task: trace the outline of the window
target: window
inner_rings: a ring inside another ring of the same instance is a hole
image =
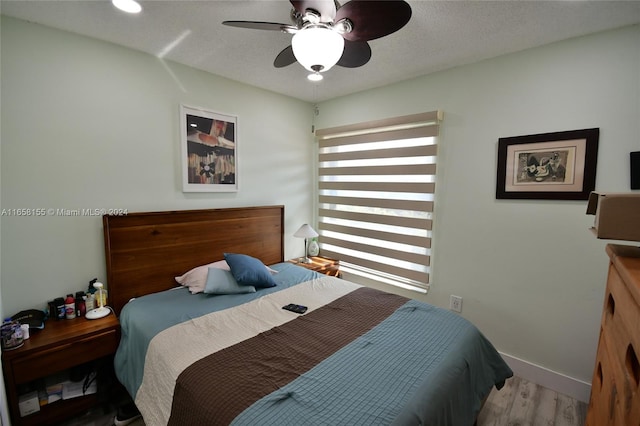
[[[318,226],[321,250],[324,255],[340,259],[342,270],[391,284],[424,292],[428,289],[430,267],[432,217],[434,198],[438,125],[442,112],[433,112],[321,130],[316,132],[319,144],[318,153]]]

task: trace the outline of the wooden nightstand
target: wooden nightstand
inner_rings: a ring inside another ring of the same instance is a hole
[[[71,368],[115,354],[120,338],[120,328],[118,319],[113,313],[104,318],[95,320],[80,318],[69,320],[48,319],[43,330],[30,330],[30,339],[26,340],[23,346],[14,350],[2,352],[2,364],[9,407],[13,425],[41,425],[58,423],[62,420],[87,410],[98,403],[98,393],[65,400],[61,400],[40,407],[40,411],[23,417],[20,416],[18,401],[18,386],[34,381]]]
[[[316,256],[314,257],[309,257],[312,263],[305,263],[299,262],[300,258],[293,259],[289,260],[289,262],[326,275],[335,276],[341,279],[341,273],[339,267],[339,260],[332,259],[320,256]]]

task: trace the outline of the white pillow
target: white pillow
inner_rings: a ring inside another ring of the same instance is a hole
[[[181,276],[175,278],[176,282],[189,288],[189,290],[192,294],[201,293],[204,291],[206,284],[209,267],[217,268],[227,270],[231,270],[225,260],[215,262],[197,267],[190,270]]]
[[[184,286],[188,287],[191,293],[195,294],[204,292],[206,285],[209,267],[230,271],[230,267],[225,260],[221,260],[212,263],[196,267],[190,270],[181,276],[175,278],[176,282]],[[266,268],[273,274],[279,272],[265,265]]]

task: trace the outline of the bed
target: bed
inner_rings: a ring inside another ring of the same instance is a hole
[[[161,425],[472,425],[485,399],[493,387],[500,388],[512,372],[488,340],[471,323],[450,311],[303,268],[284,261],[284,206],[234,208],[143,213],[103,217],[109,300],[121,323],[121,340],[115,359],[116,375],[130,394],[148,426]],[[308,307],[303,315],[282,309],[291,303]],[[188,284],[178,284],[176,277],[196,277]],[[194,290],[196,280],[205,292]]]

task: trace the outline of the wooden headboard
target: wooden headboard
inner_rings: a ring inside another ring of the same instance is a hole
[[[224,252],[246,254],[257,258],[267,265],[282,262],[284,258],[284,206],[255,207],[134,213],[122,216],[103,216],[103,220],[107,278],[106,286],[109,292],[109,304],[118,316],[123,306],[132,298],[169,289],[177,285],[174,277],[179,276],[194,267],[224,259]]]

